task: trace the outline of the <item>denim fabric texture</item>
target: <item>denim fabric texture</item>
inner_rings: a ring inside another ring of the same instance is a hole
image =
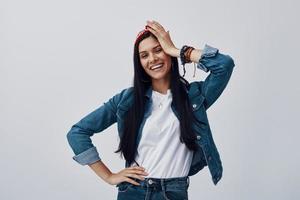
[[[216,185],[222,176],[223,169],[221,159],[213,139],[212,133],[209,124],[206,111],[218,98],[221,95],[228,83],[235,65],[233,59],[228,55],[220,53],[218,49],[210,46],[206,44],[204,48],[201,56],[197,64],[197,68],[206,72],[210,72],[204,81],[195,81],[191,82],[186,90],[192,107],[193,113],[196,117],[198,122],[193,124],[192,126],[197,135],[197,143],[200,148],[194,153],[190,170],[188,176],[194,175],[206,166],[208,166],[213,182]],[[113,124],[117,122],[118,133],[121,138],[124,127],[124,118],[127,111],[133,103],[133,87],[129,87],[124,89],[112,97],[106,102],[98,108],[84,117],[80,121],[73,125],[67,135],[68,141],[75,155],[73,159],[82,165],[91,164],[101,159],[97,150],[90,138],[96,133],[101,132]],[[137,146],[140,141],[143,127],[147,118],[151,113],[152,99],[151,101],[152,89],[151,86],[145,94],[147,98],[144,117],[137,135]],[[178,114],[172,102],[171,107],[178,119]],[[130,165],[125,161],[125,168]]]
[[[164,179],[154,178],[146,178],[142,181],[138,179],[133,179],[141,184],[138,186],[127,182],[123,182],[117,185],[118,191],[117,200],[188,200],[189,177],[168,178]]]

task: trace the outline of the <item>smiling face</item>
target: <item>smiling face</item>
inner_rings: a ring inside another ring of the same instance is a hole
[[[154,37],[150,36],[141,41],[139,45],[139,56],[141,64],[145,71],[152,79],[152,81],[164,80],[168,81],[170,80],[171,62],[171,56],[165,53],[159,43]]]

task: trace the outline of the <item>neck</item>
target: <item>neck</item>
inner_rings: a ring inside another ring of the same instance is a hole
[[[164,94],[166,94],[168,89],[170,88],[170,80],[168,79],[162,79],[158,80],[152,80],[152,86],[153,90],[154,90],[158,92]]]

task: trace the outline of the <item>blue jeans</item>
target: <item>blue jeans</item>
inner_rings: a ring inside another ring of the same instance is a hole
[[[117,200],[188,200],[189,175],[185,177],[167,178],[146,178],[143,181],[138,179],[132,178],[137,182],[141,184],[137,186],[127,182],[123,182],[115,186],[118,188],[118,193]]]

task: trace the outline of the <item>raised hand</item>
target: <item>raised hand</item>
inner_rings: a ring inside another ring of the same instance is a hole
[[[175,46],[171,39],[169,32],[170,31],[165,31],[165,30],[161,24],[160,25],[157,21],[151,20],[153,21],[147,21],[147,24],[146,29],[148,30],[155,35],[159,42],[165,53],[169,54],[169,55],[174,57],[178,56],[178,50]]]

